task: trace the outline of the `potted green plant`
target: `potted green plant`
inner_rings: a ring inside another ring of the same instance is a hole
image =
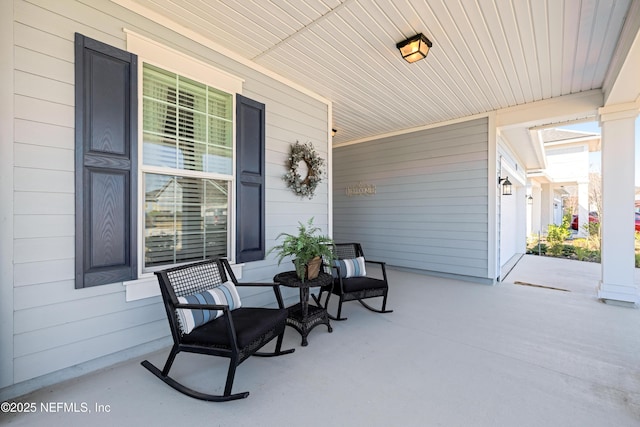
[[[284,238],[282,243],[271,248],[268,253],[276,251],[278,255],[278,264],[280,264],[285,257],[289,256],[293,257],[293,262],[298,276],[301,280],[310,279],[317,277],[321,267],[323,259],[330,264],[333,260],[333,240],[327,236],[319,234],[320,229],[313,225],[313,217],[308,220],[306,225],[299,221],[298,234],[280,233],[276,239]]]

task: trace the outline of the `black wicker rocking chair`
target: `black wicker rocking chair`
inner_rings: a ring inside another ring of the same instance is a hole
[[[255,283],[238,283],[226,259],[204,261],[156,272],[158,279],[174,343],[167,360],[162,371],[145,359],[141,364],[167,384],[182,393],[194,398],[209,401],[228,401],[247,397],[249,392],[231,394],[236,368],[251,355],[262,356],[276,356],[294,352],[294,349],[281,351],[287,314],[278,286],[273,284]],[[169,372],[177,354],[181,351],[230,358],[229,366],[223,395],[206,394],[186,387],[169,376]],[[229,300],[227,304],[209,304],[210,298],[205,300],[205,304],[192,303],[194,294],[201,299],[212,292],[216,295],[213,301],[219,301],[219,293],[229,294],[229,287],[235,293],[235,288],[227,283],[229,280],[236,286],[269,286],[273,288],[279,308],[258,308],[242,307],[239,298]],[[274,353],[264,353],[258,352],[262,347],[277,337]],[[195,319],[202,322],[204,316],[214,317],[217,313],[217,318],[195,327],[189,323]]]
[[[317,296],[313,295],[315,302],[320,306],[323,292],[327,292],[324,307],[328,308],[329,294],[333,293],[339,297],[337,315],[329,317],[334,320],[344,320],[348,319],[341,316],[343,302],[358,300],[365,308],[378,313],[390,313],[394,310],[387,310],[386,306],[388,290],[388,284],[385,263],[379,261],[365,260],[361,245],[357,243],[342,243],[333,245],[335,258],[333,269],[334,281],[332,285],[321,287]],[[383,278],[379,279],[366,276],[364,264],[376,264],[380,266]],[[381,309],[375,308],[364,302],[363,299],[373,298],[382,297]]]

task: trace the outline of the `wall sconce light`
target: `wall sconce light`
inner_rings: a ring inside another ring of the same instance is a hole
[[[512,184],[508,179],[508,177],[504,178],[498,177],[498,185],[502,185],[502,195],[512,195]]]
[[[335,134],[337,133],[337,130],[334,128],[332,128],[331,131],[331,135],[332,137],[336,135]]]
[[[528,205],[532,205],[533,203],[533,199],[532,195],[528,195],[527,198],[527,203]]]
[[[407,62],[412,63],[425,58],[432,46],[432,42],[421,33],[396,44],[396,47],[399,49],[402,56]]]

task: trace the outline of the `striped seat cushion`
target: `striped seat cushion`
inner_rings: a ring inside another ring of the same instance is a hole
[[[230,310],[234,310],[241,307],[241,300],[234,284],[231,280],[208,290],[199,293],[178,298],[179,303],[188,304],[197,304],[202,305],[207,304],[228,305]],[[224,313],[223,310],[180,309],[176,310],[182,332],[186,334],[190,333],[193,329],[219,317]]]
[[[334,266],[339,267],[339,273],[341,278],[360,277],[366,276],[365,261],[364,257],[358,257],[354,259],[346,259],[334,260]],[[333,269],[333,273],[334,277],[337,277],[337,269]]]

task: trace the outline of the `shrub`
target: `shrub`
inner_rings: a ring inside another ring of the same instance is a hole
[[[561,255],[565,257],[570,257],[576,254],[576,250],[575,246],[566,244],[562,244],[561,247]]]
[[[600,250],[592,250],[587,248],[575,246],[575,252],[576,258],[581,261],[598,262],[600,261]]]
[[[598,222],[588,222],[588,223],[583,226],[583,227],[587,232],[590,236],[599,236],[600,232],[600,223]]]
[[[527,245],[526,252],[527,254],[544,255],[546,254],[547,250],[547,245],[539,240],[531,240]]]
[[[550,246],[550,252],[555,256],[559,256],[563,251],[564,242],[571,234],[567,226],[564,225],[565,221],[563,219],[563,225],[559,226],[554,224],[549,224],[548,226],[547,241]]]
[[[575,253],[578,260],[582,261],[586,259],[588,255],[588,251],[586,248],[578,246],[576,246],[575,249]]]

